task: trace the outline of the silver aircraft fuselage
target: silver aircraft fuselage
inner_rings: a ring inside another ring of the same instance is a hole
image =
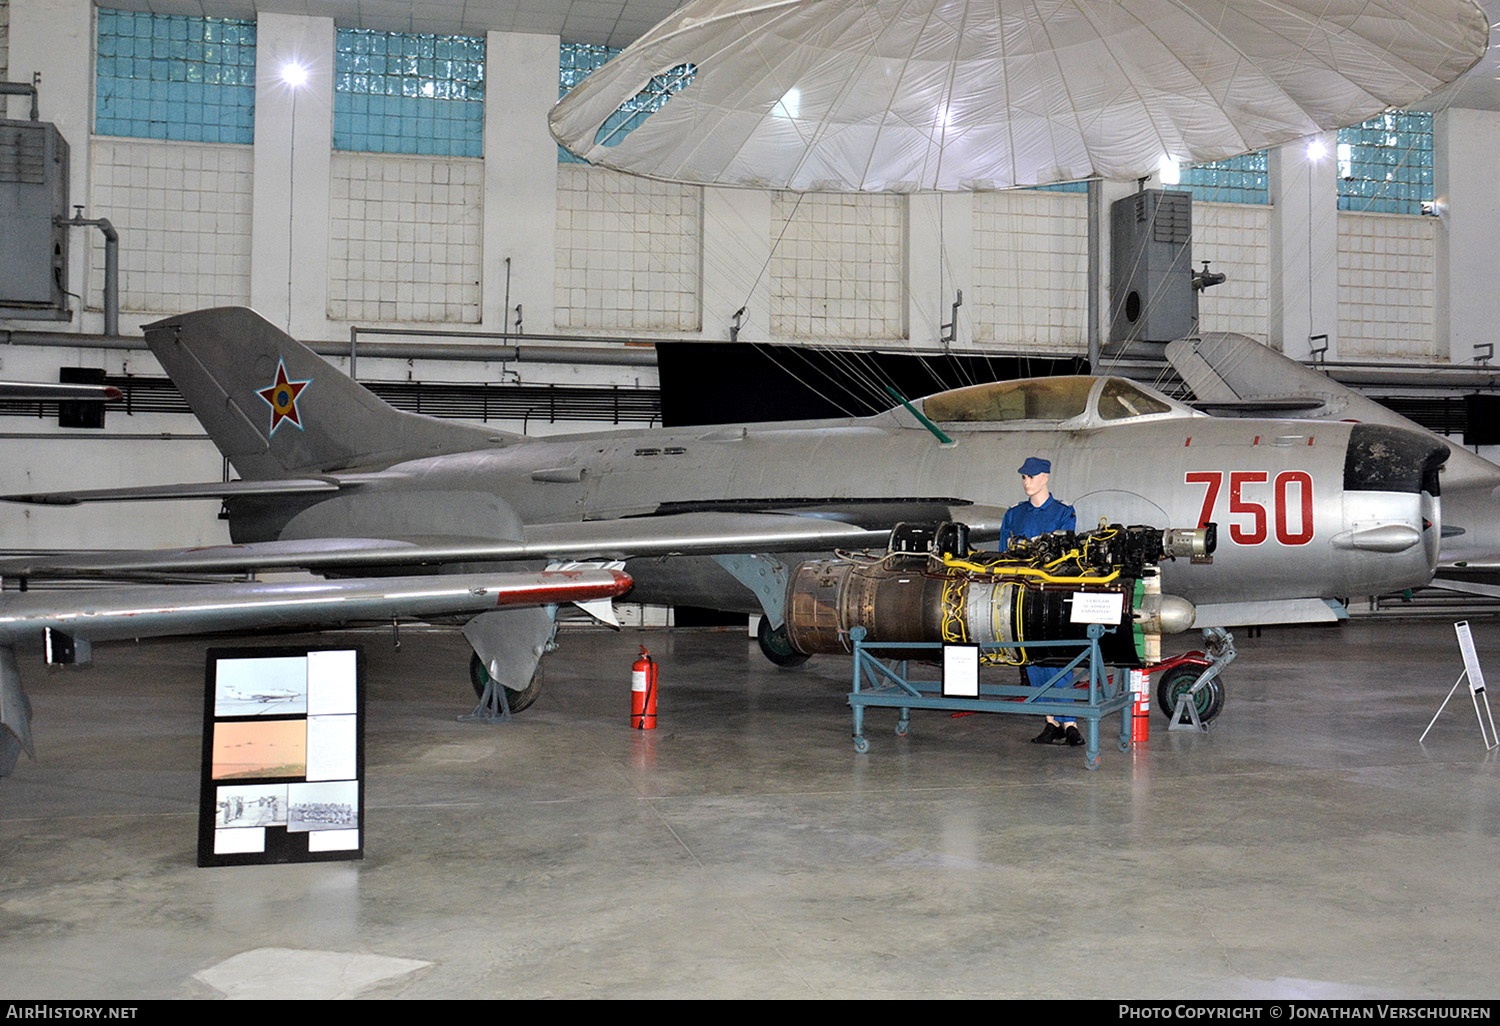
[[[1168,590],[1196,602],[1369,595],[1426,583],[1435,565],[1439,530],[1436,446],[1412,431],[1347,423],[1210,418],[1173,403],[1166,412],[1103,421],[1097,414],[1101,384],[1095,384],[1087,413],[1058,423],[943,423],[947,445],[901,408],[868,418],[710,427],[634,430],[562,436],[401,463],[369,476],[354,495],[308,501],[292,516],[285,503],[230,502],[235,541],[333,537],[365,521],[387,527],[422,494],[480,510],[487,496],[502,500],[495,517],[513,516],[522,525],[644,517],[669,513],[798,510],[858,523],[861,509],[908,503],[915,514],[932,509],[995,526],[1004,509],[1023,499],[1017,469],[1028,455],[1052,460],[1051,492],[1077,509],[1080,530],[1108,522],[1172,527],[1218,524],[1218,548],[1211,564],[1172,563],[1165,570]],[[654,557],[630,561],[636,600],[754,610],[752,594],[707,557]],[[518,526],[496,522],[489,527],[502,538]],[[477,521],[466,526],[469,534],[487,530]]]

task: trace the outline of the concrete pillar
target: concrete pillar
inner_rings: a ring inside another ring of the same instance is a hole
[[[87,203],[89,195],[89,147],[92,128],[93,92],[94,9],[90,0],[11,0],[10,11],[8,81],[29,83],[39,73],[39,116],[42,121],[54,123],[70,148],[70,203]],[[80,296],[87,296],[86,256],[97,229],[70,229],[69,245],[68,290]],[[67,326],[37,322],[16,322],[32,328],[97,332],[102,330],[102,314],[83,315],[80,300],[71,299],[74,316]],[[29,97],[6,97],[7,116],[15,120],[29,117]],[[87,217],[107,216],[85,209]]]
[[[486,34],[486,95],[484,137],[485,171],[483,225],[483,329],[500,332],[515,327],[514,307],[522,305],[525,330],[533,332],[549,332],[555,325],[555,237],[557,218],[558,150],[547,126],[547,114],[559,97],[559,37],[491,32]],[[507,258],[509,262],[509,302],[507,307]]]
[[[1440,223],[1436,249],[1437,274],[1436,325],[1438,355],[1462,364],[1473,360],[1476,345],[1500,342],[1500,289],[1496,289],[1493,268],[1493,241],[1500,236],[1500,182],[1495,174],[1500,165],[1500,112],[1449,108],[1438,113],[1434,121],[1434,192]]]
[[[922,348],[940,347],[944,324],[951,322],[956,292],[963,291],[968,302],[973,300],[972,226],[973,204],[971,193],[915,193],[908,196],[906,260],[907,265],[906,320],[911,345]],[[960,307],[953,348],[973,348],[972,320]]]
[[[734,312],[744,307],[742,341],[770,341],[770,285],[768,265],[772,253],[771,238],[772,193],[758,190],[707,187],[703,189],[702,246],[702,337],[706,339],[729,339]]]
[[[1337,319],[1338,249],[1336,132],[1326,132],[1270,149],[1267,157],[1271,212],[1268,246],[1268,335],[1271,346],[1293,359],[1306,360],[1323,341],[1311,341],[1312,336],[1327,335],[1327,359],[1338,359]]]
[[[258,17],[251,276],[251,304],[257,311],[296,337],[319,339],[327,336],[328,284],[328,247],[335,31],[332,19],[262,12]],[[308,71],[306,83],[294,88],[283,79],[283,69],[293,61]]]

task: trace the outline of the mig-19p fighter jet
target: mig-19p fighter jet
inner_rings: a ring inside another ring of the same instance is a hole
[[[249,309],[225,308],[182,314],[146,326],[146,340],[240,478],[234,481],[4,496],[11,501],[43,504],[213,497],[223,499],[234,544],[193,550],[73,553],[0,563],[7,577],[302,569],[330,577],[321,595],[367,598],[361,614],[390,621],[379,599],[393,574],[411,591],[447,581],[474,589],[504,588],[525,605],[510,609],[451,608],[434,611],[465,615],[475,681],[503,684],[513,710],[535,698],[538,661],[553,639],[555,603],[606,597],[633,582],[632,601],[762,613],[761,648],[777,662],[797,660],[786,631],[788,574],[801,560],[840,549],[883,548],[898,522],[962,521],[975,541],[997,537],[1003,511],[1018,498],[1017,469],[1029,455],[1052,461],[1051,491],[1076,506],[1081,529],[1101,521],[1173,527],[1218,524],[1218,548],[1211,561],[1176,562],[1167,571],[1166,589],[1194,605],[1202,627],[1333,619],[1339,598],[1426,584],[1440,556],[1439,471],[1450,450],[1429,434],[1384,424],[1211,417],[1122,377],[1073,376],[996,382],[931,395],[869,417],[797,422],[622,430],[536,438],[398,412]],[[0,597],[0,670],[6,726],[19,735],[27,728],[14,651],[43,633],[66,644],[189,630],[170,616],[90,617],[94,593],[31,592]],[[355,615],[280,602],[272,593],[263,612],[245,611],[237,621],[345,622]],[[178,593],[163,585],[134,596],[139,608],[166,609]],[[625,561],[618,570],[552,569],[567,561]],[[540,576],[511,588],[518,572]]]

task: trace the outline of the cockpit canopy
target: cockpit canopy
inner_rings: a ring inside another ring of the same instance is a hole
[[[919,401],[924,415],[937,423],[997,424],[1040,422],[1055,426],[1085,427],[1095,423],[1114,423],[1130,419],[1159,416],[1194,416],[1194,411],[1154,391],[1119,377],[1057,376],[980,384],[933,395]]]

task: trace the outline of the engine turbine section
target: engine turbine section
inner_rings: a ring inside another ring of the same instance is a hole
[[[1191,629],[1196,614],[1189,601],[1161,593],[1160,561],[1181,556],[1199,560],[1211,558],[1216,538],[1214,525],[1196,529],[1104,526],[1085,533],[1062,531],[1032,539],[1014,539],[1005,553],[964,552],[956,555],[939,547],[967,533],[950,525],[893,532],[890,551],[880,558],[842,554],[837,558],[804,562],[793,569],[788,592],[786,630],[793,649],[804,654],[846,652],[853,627],[864,627],[871,642],[1007,643],[1018,646],[986,653],[985,661],[1003,663],[1065,663],[1073,654],[1057,648],[1026,648],[1026,641],[1086,641],[1088,619],[1075,623],[1074,608],[1092,596],[1118,596],[1118,619],[1099,644],[1106,663],[1137,667],[1160,661],[1160,635]],[[911,552],[913,537],[935,539],[927,552]]]

